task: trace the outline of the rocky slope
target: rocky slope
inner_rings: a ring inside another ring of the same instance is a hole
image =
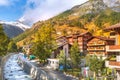
[[[19,22],[10,22],[0,21],[0,24],[2,24],[4,31],[8,37],[12,38],[15,37],[20,34],[24,32],[25,30],[30,28],[30,27]]]

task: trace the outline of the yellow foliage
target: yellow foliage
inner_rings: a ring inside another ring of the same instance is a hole
[[[73,20],[78,18],[79,16],[70,15],[69,17],[68,15],[69,20]]]

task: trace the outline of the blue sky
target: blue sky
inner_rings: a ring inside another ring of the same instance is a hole
[[[15,21],[18,19],[23,15],[23,12],[24,12],[24,7],[26,3],[26,0],[16,0],[15,2],[14,0],[9,1],[9,0],[8,1],[6,0],[6,2],[2,2],[2,0],[0,0],[0,20],[3,20],[3,21]],[[4,1],[5,1],[5,0]]]
[[[73,7],[73,6],[81,4],[87,1],[88,0],[0,0],[0,20],[7,21],[14,21],[18,20],[23,22],[27,24],[31,23],[32,24],[40,20],[45,20],[50,18],[64,11]]]

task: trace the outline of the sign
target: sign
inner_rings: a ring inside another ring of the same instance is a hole
[[[83,77],[88,77],[88,75],[89,67],[83,67],[82,69],[82,73]]]

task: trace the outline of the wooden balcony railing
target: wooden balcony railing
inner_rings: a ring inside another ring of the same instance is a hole
[[[113,45],[109,46],[106,46],[106,51],[110,52],[109,51],[115,52],[119,52],[120,50],[120,45]]]
[[[120,45],[112,45],[114,46],[109,46],[109,49],[120,49]]]
[[[120,62],[113,61],[109,61],[109,65],[114,66],[120,66]]]
[[[106,45],[103,43],[99,44],[101,43],[90,43],[86,45],[91,46],[102,45]]]
[[[105,50],[105,48],[89,48],[86,50],[93,50],[97,51],[98,49],[98,51],[101,50]]]

